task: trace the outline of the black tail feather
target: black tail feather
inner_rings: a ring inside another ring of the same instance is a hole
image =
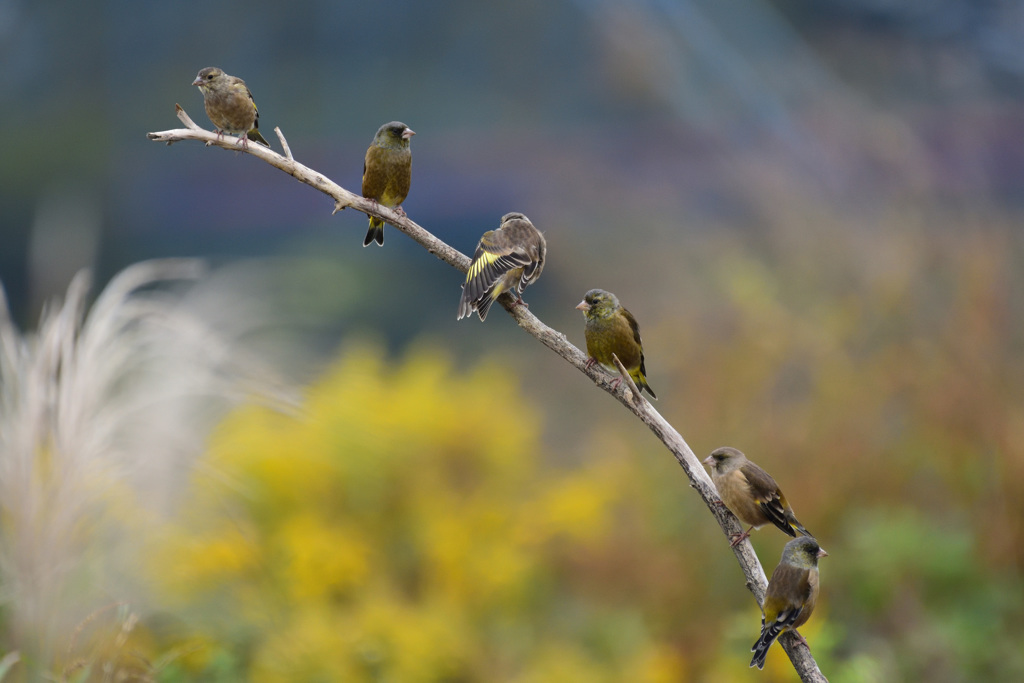
[[[363,243],[364,247],[368,246],[375,241],[378,245],[383,246],[384,240],[384,222],[370,217],[369,228]]]

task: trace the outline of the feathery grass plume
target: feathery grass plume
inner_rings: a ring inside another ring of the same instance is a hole
[[[83,271],[73,278],[64,301],[45,306],[36,332],[23,334],[13,325],[2,288],[0,292],[0,597],[4,610],[0,641],[5,651],[16,648],[30,665],[28,680],[65,667],[70,656],[89,661],[90,653],[66,652],[76,627],[90,613],[115,599],[144,600],[144,590],[135,584],[137,555],[148,524],[170,510],[216,419],[239,400],[269,393],[261,364],[238,349],[237,340],[222,332],[233,324],[232,335],[244,328],[228,309],[213,324],[196,312],[205,294],[199,281],[205,268],[196,260],[160,260],[134,264],[113,278],[88,309],[89,275]],[[119,665],[105,660],[106,671]]]

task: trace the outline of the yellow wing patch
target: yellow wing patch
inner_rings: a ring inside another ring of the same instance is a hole
[[[471,265],[467,273],[466,281],[468,282],[479,276],[486,267],[494,263],[501,258],[501,255],[484,251],[477,258]]]

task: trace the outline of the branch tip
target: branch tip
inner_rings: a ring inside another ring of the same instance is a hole
[[[203,129],[195,123],[189,116],[181,106],[180,104],[176,104],[176,115],[189,129],[198,131]]]
[[[284,135],[279,126],[275,126],[274,130],[280,142],[285,153],[285,157],[290,161],[294,161],[294,158],[292,152]]]

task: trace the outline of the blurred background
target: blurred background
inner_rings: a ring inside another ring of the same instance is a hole
[[[261,131],[277,150],[280,125],[297,160],[358,193],[364,152],[379,124],[397,119],[413,127],[413,186],[404,207],[411,218],[465,254],[507,211],[524,211],[547,236],[550,257],[542,279],[525,293],[533,313],[583,346],[583,319],[573,307],[592,286],[614,291],[640,322],[657,407],[702,458],[719,445],[737,446],[771,473],[830,555],[821,564],[822,599],[803,631],[825,675],[834,682],[1011,680],[1024,679],[1024,248],[1024,3],[1015,1],[595,0],[300,2],[55,3],[0,0],[0,244],[0,274],[10,315],[0,318],[0,656],[2,680],[319,681],[795,681],[778,646],[763,673],[746,668],[761,617],[725,540],[668,452],[637,420],[497,311],[487,322],[454,320],[462,276],[388,227],[384,249],[360,247],[367,220],[249,156],[185,142],[166,148],[145,133],[179,127],[174,103],[210,128],[192,78],[211,64],[246,80],[261,111]],[[751,539],[768,574],[787,537],[767,527]]]

